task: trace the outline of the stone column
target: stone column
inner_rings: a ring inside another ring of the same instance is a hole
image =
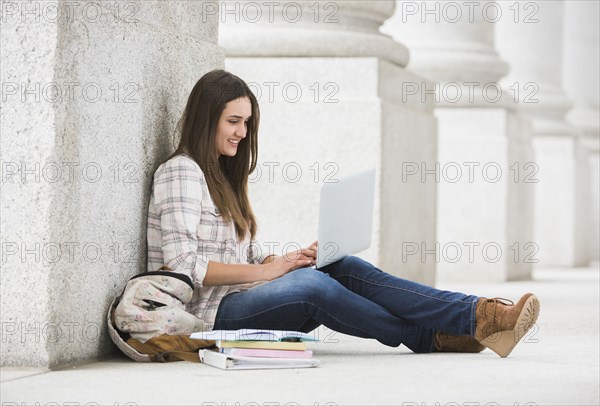
[[[418,2],[398,1],[396,14],[386,23],[383,30],[408,46],[411,57],[408,68],[434,82],[434,87],[421,89],[424,97],[435,98],[436,105],[435,114],[438,119],[438,156],[436,166],[422,169],[423,181],[436,183],[438,189],[437,218],[437,241],[435,247],[430,247],[429,260],[437,260],[437,280],[469,280],[498,281],[527,279],[531,276],[532,230],[532,189],[525,176],[532,153],[528,129],[518,112],[509,90],[499,86],[497,81],[508,72],[508,65],[499,56],[494,47],[494,24],[502,17],[498,4],[492,1],[480,2]]]
[[[307,245],[317,238],[320,185],[368,167],[377,168],[373,238],[371,247],[358,255],[391,273],[427,283],[434,282],[434,263],[422,263],[419,255],[403,255],[406,242],[421,241],[433,244],[435,232],[435,185],[421,183],[417,177],[402,180],[403,163],[410,161],[433,163],[436,149],[436,125],[431,102],[422,103],[419,97],[404,98],[397,90],[405,83],[420,83],[425,80],[405,70],[409,54],[404,46],[379,32],[379,27],[394,12],[395,3],[386,1],[281,1],[274,5],[268,2],[233,1],[222,4],[220,42],[227,52],[226,67],[251,84],[261,104],[261,123],[259,171],[252,181],[251,192],[263,242],[279,244],[273,248],[277,254],[288,244]]]
[[[582,183],[586,171],[574,128],[565,119],[566,113],[572,106],[564,91],[562,82],[564,2],[552,0],[536,3],[534,8],[529,7],[527,14],[527,22],[505,19],[497,25],[497,45],[501,54],[511,65],[511,71],[505,82],[524,84],[523,102],[520,107],[531,123],[534,136],[533,141],[537,173],[535,208],[535,240],[539,247],[539,266],[577,266],[587,264],[587,244],[584,230],[587,213],[580,209],[587,201]],[[527,3],[519,1],[518,6],[525,10]],[[510,4],[506,3],[503,9],[508,13]]]
[[[565,2],[564,19],[564,40],[563,81],[566,93],[574,103],[574,108],[567,113],[567,122],[574,126],[578,133],[578,140],[583,162],[587,161],[587,165],[582,172],[582,188],[589,192],[585,202],[580,208],[584,214],[585,238],[588,242],[588,255],[590,260],[598,262],[600,245],[599,234],[599,215],[600,211],[599,200],[600,171],[599,164],[600,122],[599,99],[600,88],[599,83],[599,49],[600,3],[576,0]]]
[[[2,253],[1,290],[2,366],[40,366],[53,367],[99,357],[117,351],[107,334],[105,321],[109,303],[130,277],[146,269],[146,214],[153,171],[173,149],[172,134],[192,87],[203,73],[223,66],[224,54],[217,44],[217,18],[213,16],[202,21],[202,8],[206,2],[2,2],[1,26],[2,56],[0,77],[2,85],[1,118],[1,237]]]

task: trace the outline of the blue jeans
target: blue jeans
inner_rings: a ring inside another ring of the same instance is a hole
[[[354,336],[375,339],[388,346],[396,347],[403,344],[415,353],[430,352],[434,349],[433,334],[437,331],[458,335],[475,335],[475,310],[478,297],[461,293],[441,290],[387,274],[359,257],[350,256],[318,270],[310,268],[298,269],[272,281],[245,291],[228,294],[221,300],[213,329],[234,329],[253,328],[302,331],[307,333],[322,325],[339,332]]]

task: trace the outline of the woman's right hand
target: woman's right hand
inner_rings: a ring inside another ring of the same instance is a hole
[[[302,249],[289,252],[282,256],[276,256],[274,260],[266,264],[262,265],[265,278],[268,280],[272,280],[282,276],[289,272],[300,268],[312,266],[316,264],[316,251],[317,241],[307,248]]]

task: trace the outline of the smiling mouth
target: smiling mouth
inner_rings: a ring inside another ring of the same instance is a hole
[[[237,141],[230,139],[228,141],[232,146],[237,147],[239,143],[242,140],[237,140]]]

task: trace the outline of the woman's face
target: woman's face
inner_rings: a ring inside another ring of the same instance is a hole
[[[252,106],[249,99],[243,97],[231,101],[226,104],[218,123],[216,134],[216,147],[218,155],[223,155],[232,157],[236,155],[239,142],[246,137],[247,129],[247,122],[252,113]]]

